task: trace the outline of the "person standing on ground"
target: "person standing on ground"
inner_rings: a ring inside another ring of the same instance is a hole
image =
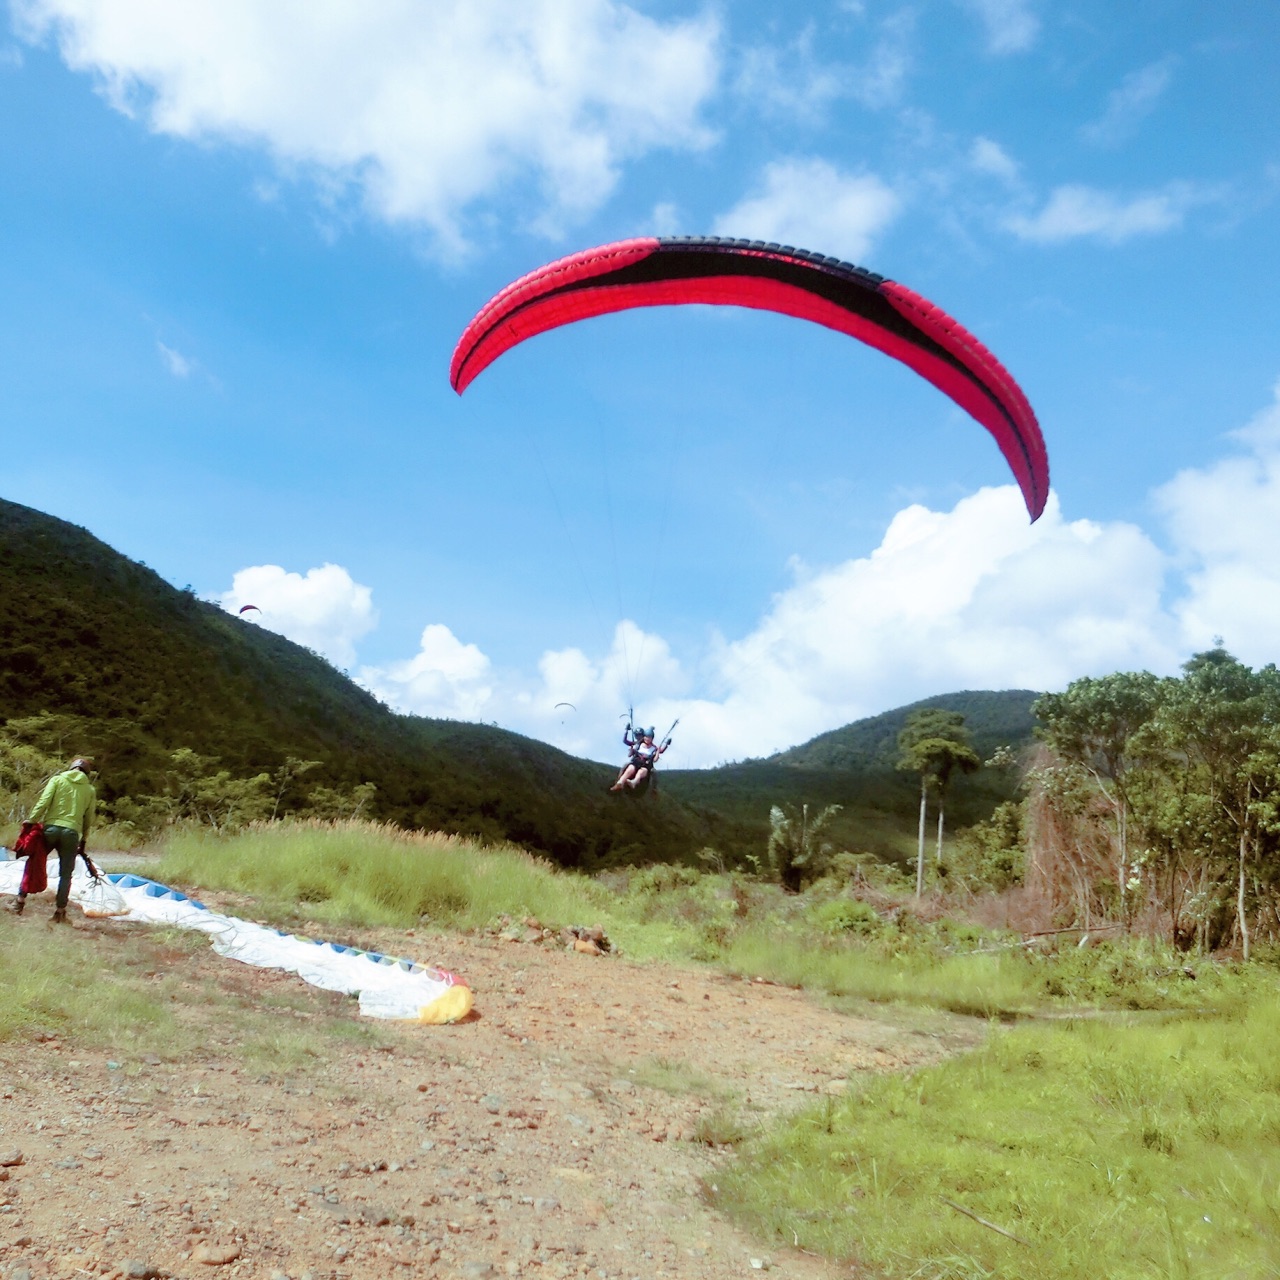
[[[100,874],[85,850],[96,807],[96,791],[89,777],[95,766],[89,757],[77,757],[66,770],[53,776],[45,786],[29,815],[30,821],[43,824],[44,837],[50,852],[56,852],[59,860],[59,880],[53,917],[53,923],[67,923],[66,913],[72,876],[77,856],[82,857],[89,872],[97,879]],[[18,915],[23,912],[26,895],[20,892],[13,909]]]

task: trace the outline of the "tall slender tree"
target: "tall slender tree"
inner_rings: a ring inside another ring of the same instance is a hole
[[[908,718],[898,737],[899,755],[896,766],[899,770],[918,774],[921,780],[916,877],[916,897],[923,894],[925,867],[925,836],[929,793],[932,788],[938,796],[937,858],[941,862],[944,824],[945,792],[957,772],[972,772],[981,766],[981,760],[969,743],[962,713],[938,709],[914,711]]]

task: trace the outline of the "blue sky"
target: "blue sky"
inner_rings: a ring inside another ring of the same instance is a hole
[[[603,0],[369,0],[358,6],[284,0],[10,0],[0,44],[0,319],[4,496],[74,521],[166,576],[321,651],[397,708],[503,724],[597,759],[614,757],[619,711],[682,725],[671,763],[696,766],[765,753],[918,697],[964,687],[1061,687],[1074,677],[1119,669],[1169,670],[1218,636],[1247,662],[1272,662],[1280,629],[1280,227],[1280,7],[1252,1],[954,0],[705,4]],[[1055,498],[1032,528],[992,440],[945,398],[891,360],[821,328],[759,313],[695,307],[644,310],[561,329],[506,354],[459,400],[446,381],[451,349],[474,311],[513,277],[580,247],[644,233],[743,235],[841,255],[908,285],[945,308],[996,352],[1032,399],[1048,442]]]

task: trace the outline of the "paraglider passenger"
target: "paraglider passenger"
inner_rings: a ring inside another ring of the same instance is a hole
[[[658,757],[672,744],[669,737],[659,745],[654,742],[655,731],[653,727],[633,730],[629,724],[623,736],[623,741],[630,751],[629,761],[610,790],[616,792],[625,789],[637,789],[653,771]]]
[[[96,791],[89,776],[94,770],[94,763],[89,757],[77,757],[65,771],[53,776],[45,786],[29,815],[30,824],[43,824],[43,836],[49,852],[56,852],[59,860],[59,880],[52,920],[56,923],[67,923],[66,913],[72,876],[77,856],[82,857],[88,870],[97,879],[101,874],[86,853],[87,839],[95,813]],[[22,915],[30,882],[31,864],[30,859],[17,899],[11,910]],[[45,878],[40,874],[38,888],[43,888]]]

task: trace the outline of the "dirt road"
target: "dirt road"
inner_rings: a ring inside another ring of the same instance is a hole
[[[59,1036],[0,1045],[0,1198],[0,1277],[22,1280],[56,1276],[326,1278],[518,1276],[718,1280],[765,1271],[796,1280],[823,1280],[852,1271],[745,1234],[716,1213],[714,1185],[732,1127],[843,1089],[849,1076],[925,1064],[975,1038],[972,1029],[915,1031],[834,1012],[798,992],[767,984],[487,938],[385,932],[345,933],[342,940],[444,966],[464,976],[477,994],[474,1020],[444,1029],[358,1024],[353,1001],[219,957],[204,946],[166,944],[164,980],[219,996],[182,1007],[182,1017],[199,1028],[198,1045],[110,1057]],[[146,926],[78,919],[72,945],[96,948],[104,979]],[[299,1028],[324,1048],[291,1065],[263,1070],[251,1037],[287,1037]],[[227,1003],[271,1011],[247,1040],[226,1015]],[[0,919],[4,930],[48,928],[35,906],[25,919]],[[244,915],[247,904],[209,895],[206,901]]]

